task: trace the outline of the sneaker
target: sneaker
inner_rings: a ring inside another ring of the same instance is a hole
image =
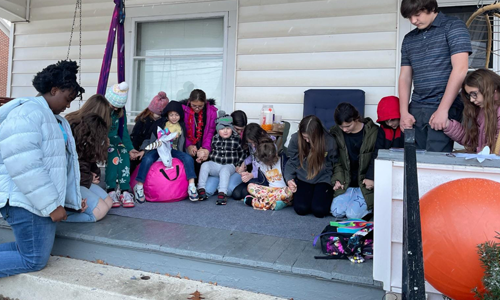
[[[120,199],[122,203],[124,208],[131,208],[135,207],[134,200],[134,198],[129,192],[125,191],[120,195]]]
[[[108,193],[108,195],[112,200],[112,208],[117,208],[121,206],[122,204],[120,200],[119,194],[115,191],[112,191]]]
[[[188,187],[188,193],[190,202],[191,201],[198,201],[199,199],[199,198],[195,185]]]
[[[134,195],[137,202],[141,203],[141,204],[145,202],[145,200],[144,189],[142,184],[136,184],[134,187]]]
[[[219,194],[218,192],[217,202],[216,200],[216,205],[226,205],[227,203],[227,197],[225,193],[221,192]]]
[[[200,188],[199,190],[198,188],[198,199],[199,201],[203,201],[207,199],[208,199],[208,195],[207,195],[205,190],[204,188]]]

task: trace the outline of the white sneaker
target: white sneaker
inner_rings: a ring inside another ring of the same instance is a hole
[[[124,208],[131,208],[135,207],[134,200],[134,198],[129,192],[125,191],[120,195],[120,199]]]
[[[144,203],[145,201],[144,189],[142,184],[136,184],[134,187],[134,194],[136,201],[140,203]]]
[[[112,208],[116,208],[120,207],[122,203],[121,202],[119,198],[119,194],[115,191],[112,191],[108,193],[108,195],[112,200]]]
[[[188,187],[188,191],[189,199],[190,200],[194,202],[199,200],[199,198],[196,187],[195,185],[192,185]]]

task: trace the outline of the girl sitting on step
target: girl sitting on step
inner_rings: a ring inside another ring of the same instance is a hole
[[[113,201],[112,207],[115,208],[122,206],[126,208],[130,208],[135,207],[133,193],[130,186],[130,160],[138,158],[139,152],[133,147],[127,127],[127,120],[124,109],[128,96],[128,84],[124,82],[121,83],[113,85],[107,89],[105,97],[107,99],[112,110],[111,115],[111,124],[108,136],[110,140],[110,144],[108,150],[108,156],[105,174],[106,187],[108,194]]]
[[[264,174],[259,169],[260,164],[257,159],[256,152],[260,144],[267,143],[275,144],[275,137],[270,135],[259,125],[255,123],[251,123],[246,126],[243,135],[242,144],[243,144],[242,148],[250,154],[244,161],[244,170],[242,170],[240,175],[242,183],[233,188],[232,197],[233,199],[238,200],[244,199],[248,195],[248,187],[249,183],[255,183],[265,187],[269,184]],[[251,172],[247,171],[246,167],[251,165]]]
[[[144,151],[141,151],[141,147],[144,141],[149,139],[151,134],[152,130],[156,130],[156,121],[160,119],[163,111],[167,104],[168,104],[169,100],[165,92],[161,91],[155,96],[154,96],[147,108],[142,111],[135,119],[135,124],[132,131],[130,135],[134,149],[138,150],[139,152],[136,160],[131,161],[131,172],[133,172],[140,162],[144,154]]]
[[[288,151],[289,159],[286,166],[284,174],[289,188],[294,192],[294,209],[298,215],[306,215],[312,213],[317,217],[321,218],[330,215],[330,208],[333,196],[333,189],[331,181],[334,165],[337,160],[337,145],[334,139],[324,128],[319,118],[313,115],[309,115],[302,119],[299,125],[299,131],[291,136]]]
[[[96,222],[104,218],[112,206],[112,200],[106,192],[98,185],[100,181],[100,170],[96,163],[104,163],[107,158],[107,152],[109,140],[107,136],[108,126],[104,120],[98,115],[94,113],[86,114],[80,121],[71,124],[72,133],[74,135],[80,170],[80,188],[83,199],[86,199],[87,208],[84,212],[72,211],[67,211],[67,222]]]
[[[156,141],[157,137],[157,126],[163,129],[167,129],[172,133],[176,132],[177,136],[172,143],[172,148],[171,152],[172,158],[178,158],[183,164],[189,184],[188,189],[189,200],[194,201],[198,201],[198,195],[195,183],[196,176],[195,172],[194,159],[189,154],[185,152],[186,148],[186,128],[184,120],[184,112],[182,104],[176,101],[170,101],[163,110],[161,118],[154,123],[149,133],[150,138],[143,141],[143,143],[140,147],[142,154],[146,146]],[[136,199],[140,202],[145,202],[144,188],[143,184],[151,167],[159,158],[158,151],[155,149],[145,152],[136,177],[137,184],[134,187],[134,192]]]
[[[286,155],[278,155],[277,148],[274,142],[266,141],[258,145],[255,155],[259,166],[259,171],[265,175],[268,183],[267,185],[261,185],[253,183],[248,183],[248,189],[249,195],[245,197],[245,204],[251,206],[255,209],[264,210],[278,210],[283,208],[292,204],[293,193],[286,184],[283,175],[286,159]]]

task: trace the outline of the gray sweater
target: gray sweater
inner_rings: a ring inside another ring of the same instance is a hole
[[[331,184],[331,178],[333,174],[333,167],[337,160],[337,146],[334,138],[325,130],[324,130],[326,147],[325,159],[323,167],[317,175],[313,179],[307,180],[307,158],[303,163],[303,168],[301,168],[299,159],[298,148],[298,133],[293,134],[291,137],[287,152],[289,159],[286,165],[284,176],[287,182],[292,179],[296,178],[304,182],[311,183],[309,184],[326,183]]]

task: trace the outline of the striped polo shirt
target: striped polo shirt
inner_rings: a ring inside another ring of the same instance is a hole
[[[465,52],[472,53],[469,31],[462,20],[454,17],[448,17],[440,12],[436,17],[430,26],[422,30],[417,28],[406,34],[402,44],[401,53],[401,66],[411,66],[413,73],[413,84],[414,88],[411,99],[412,102],[433,106],[438,106],[444,94],[452,69],[451,56],[455,54]]]

